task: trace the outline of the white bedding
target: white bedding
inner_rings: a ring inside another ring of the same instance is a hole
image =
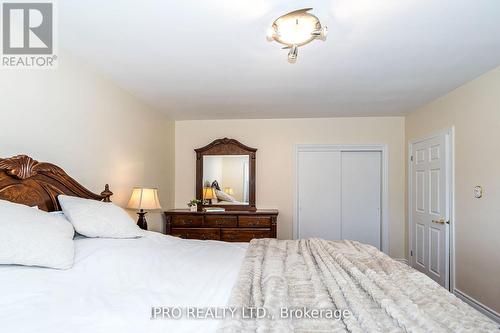
[[[210,241],[184,240],[147,231],[145,238],[135,239],[102,239],[82,238],[75,240],[75,262],[73,268],[65,271],[23,266],[0,266],[0,332],[74,333],[85,332],[99,333],[155,332],[215,332],[218,322],[214,320],[151,320],[151,306],[225,306],[245,254],[247,244],[229,243]]]

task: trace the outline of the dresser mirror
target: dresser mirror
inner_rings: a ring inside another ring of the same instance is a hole
[[[198,207],[201,209],[204,207],[221,207],[228,211],[241,210],[255,210],[255,157],[256,149],[248,147],[238,141],[233,139],[224,138],[216,140],[204,147],[195,149],[197,166],[196,171],[196,197],[204,203]]]

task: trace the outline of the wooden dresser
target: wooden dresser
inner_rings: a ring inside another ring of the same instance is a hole
[[[188,239],[217,240],[232,242],[248,242],[254,238],[276,238],[276,231],[278,211],[274,210],[238,211],[212,212],[193,212],[189,210],[177,209],[165,211],[166,221],[166,234]]]

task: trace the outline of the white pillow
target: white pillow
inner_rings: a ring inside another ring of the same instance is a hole
[[[72,267],[74,258],[74,245],[73,240],[74,230],[72,226],[63,215],[55,215],[23,205],[13,203],[8,201],[0,200],[0,264],[14,264],[30,266],[39,266],[60,269],[67,269]]]
[[[215,190],[216,194],[218,200],[230,202],[236,202],[236,199],[230,195],[224,192],[219,190]]]
[[[132,238],[144,236],[142,230],[138,227],[130,216],[121,208],[113,204],[90,199],[86,199],[63,195],[59,195],[58,199],[65,216],[73,225],[76,231],[80,234],[89,237],[112,238]]]

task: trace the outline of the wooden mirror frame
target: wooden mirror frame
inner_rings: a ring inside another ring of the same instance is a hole
[[[256,161],[256,153],[257,149],[246,146],[236,140],[227,138],[222,139],[218,139],[207,145],[201,148],[195,149],[196,155],[196,199],[203,201],[203,157],[207,155],[249,155],[249,201],[248,205],[216,205],[218,204],[206,205],[202,204],[197,206],[200,212],[204,207],[221,207],[228,211],[256,211],[255,201],[256,193],[255,189]]]

